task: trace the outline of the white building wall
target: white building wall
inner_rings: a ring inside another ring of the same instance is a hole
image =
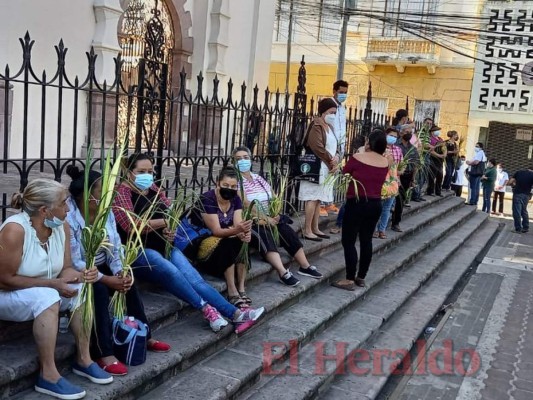
[[[99,45],[98,51],[106,56],[106,62],[97,64],[97,75],[100,81],[113,72],[111,58],[116,53],[118,42],[110,43],[110,32],[116,29],[117,17],[115,22],[113,15],[102,14],[102,10],[119,10],[128,1],[110,0],[0,0],[0,6],[7,16],[0,25],[0,70],[2,75],[5,64],[9,64],[12,73],[19,68],[22,62],[22,52],[18,40],[27,30],[35,41],[32,53],[32,64],[36,73],[40,76],[44,68],[50,78],[56,70],[57,58],[53,47],[62,37],[67,48],[66,69],[68,76],[73,82],[75,75],[84,78],[87,73],[87,59],[85,54],[93,43]],[[220,81],[219,97],[227,98],[227,82],[231,76],[234,83],[233,97],[240,97],[240,85],[244,82],[249,86],[247,97],[250,101],[252,90],[256,83],[263,91],[268,84],[271,47],[271,34],[273,25],[276,0],[190,0],[185,3],[185,11],[191,11],[193,21],[190,33],[194,41],[193,55],[189,58],[192,65],[192,73],[187,87],[196,94],[196,75],[201,71],[204,77],[204,95],[211,95],[213,79],[216,73]],[[58,113],[57,89],[46,88],[45,129],[45,156],[56,156],[57,151]],[[29,100],[28,131],[31,137],[27,158],[39,157],[42,108],[40,87],[31,88]],[[23,105],[23,85],[14,83],[13,112],[10,142],[10,157],[22,157]],[[62,147],[60,152],[63,157],[71,156],[74,130],[73,91],[64,91],[62,115]],[[77,155],[80,155],[87,131],[87,107],[81,106],[87,101],[81,92],[79,98],[80,105],[77,117]],[[108,25],[102,24],[102,18],[108,18]]]

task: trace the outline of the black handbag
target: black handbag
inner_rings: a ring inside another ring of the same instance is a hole
[[[485,162],[482,162],[482,161],[475,165],[471,165],[469,173],[469,176],[477,177],[478,176],[482,176],[485,170]]]
[[[307,141],[309,133],[313,125],[313,121],[308,128],[306,133],[303,139],[301,149],[297,156],[296,175],[295,173],[297,179],[306,181],[318,184],[320,175],[321,163],[321,159],[315,154],[311,150],[307,145]]]

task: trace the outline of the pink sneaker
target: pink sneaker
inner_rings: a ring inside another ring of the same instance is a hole
[[[210,305],[206,305],[203,310],[203,314],[204,318],[209,322],[211,328],[214,332],[218,332],[224,327],[228,325],[228,323],[220,314],[215,308]]]
[[[249,308],[242,311],[239,317],[234,321],[235,329],[235,333],[239,334],[243,333],[253,326],[259,319],[263,315],[265,311],[264,307],[259,307],[261,308],[255,309]]]

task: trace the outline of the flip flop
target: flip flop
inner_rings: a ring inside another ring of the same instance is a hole
[[[330,236],[325,234],[319,234],[315,233],[316,236],[323,239],[330,239]]]

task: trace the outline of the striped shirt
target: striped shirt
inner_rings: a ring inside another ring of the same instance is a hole
[[[266,212],[268,210],[270,199],[272,195],[272,191],[270,185],[260,176],[251,172],[251,180],[243,176],[243,187],[246,198],[249,203],[256,200],[260,203],[263,208],[262,212]]]

